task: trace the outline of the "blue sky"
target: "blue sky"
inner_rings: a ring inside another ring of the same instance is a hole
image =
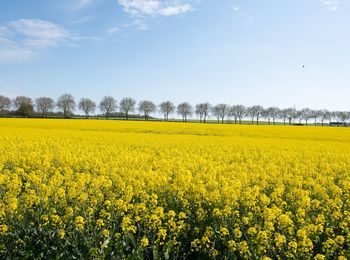
[[[78,99],[88,97],[98,102],[104,95],[111,95],[118,100],[129,95],[139,100],[148,99],[158,103],[164,100],[170,100],[176,103],[187,101],[194,103],[208,101],[214,104],[220,103],[252,105],[257,104],[265,106],[326,108],[332,110],[350,110],[350,0],[264,0],[53,0],[13,0],[0,2],[0,94],[12,97],[19,95],[57,97],[64,93],[70,93]]]

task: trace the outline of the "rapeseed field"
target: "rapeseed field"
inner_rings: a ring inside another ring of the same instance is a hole
[[[22,258],[51,259],[56,258],[107,259],[274,259],[345,259],[350,256],[350,129],[325,127],[215,125],[175,123],[87,120],[0,119],[0,259]]]

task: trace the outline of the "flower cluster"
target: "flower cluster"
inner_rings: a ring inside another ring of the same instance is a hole
[[[350,134],[346,128],[212,125],[85,120],[48,120],[0,119],[0,258],[77,258],[82,259],[99,258],[204,258],[231,259],[242,258],[265,259],[273,258],[314,259],[346,259],[350,254]]]

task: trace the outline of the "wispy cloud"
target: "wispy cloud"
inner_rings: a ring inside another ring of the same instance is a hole
[[[34,19],[21,19],[19,20],[13,21],[0,25],[0,63],[21,63],[29,61],[38,57],[48,49],[64,45],[69,45],[77,41],[84,40],[94,40],[97,38],[91,37],[83,37],[73,34],[66,29],[56,24],[49,21]]]
[[[123,8],[124,11],[130,15],[133,19],[132,26],[139,30],[147,30],[149,26],[148,23],[150,18],[153,18],[162,16],[164,17],[175,16],[186,13],[193,10],[193,4],[200,0],[118,0],[119,5]]]
[[[5,38],[0,37],[0,63],[20,63],[28,61],[33,59],[37,57],[38,53],[35,52],[26,47],[21,45],[14,41],[9,40]]]
[[[101,0],[70,0],[71,3],[70,4],[72,8],[73,11],[75,11],[88,7],[96,5],[101,3],[103,1]]]
[[[332,11],[336,11],[340,8],[341,2],[337,0],[321,0],[321,3],[325,5],[328,9],[328,10]]]
[[[114,26],[116,27],[112,27],[108,29],[107,28],[107,33],[110,34],[115,34],[119,32],[120,31],[120,27],[118,26]]]
[[[169,16],[178,15],[192,10],[192,6],[190,2],[184,3],[180,3],[179,1],[169,0],[118,0],[119,4],[123,7],[124,11],[132,15],[144,15],[155,16],[159,15],[164,16]]]
[[[159,11],[160,15],[167,16],[171,16],[176,15],[187,12],[192,10],[192,6],[189,4],[184,4],[182,5],[172,6],[166,7],[162,9]]]
[[[81,8],[91,4],[95,1],[93,0],[77,0],[77,3],[80,8],[81,6]]]
[[[253,22],[255,18],[254,16],[249,14],[243,10],[240,6],[232,5],[231,8],[236,15],[239,19],[240,21],[236,23],[238,24],[242,24],[242,20],[244,26],[247,27]]]
[[[44,48],[49,47],[56,46],[62,43],[67,40],[70,36],[70,32],[63,28],[51,22],[47,21],[32,19],[22,19],[7,23],[8,28],[13,30],[16,34],[21,35],[25,39],[21,41],[24,45],[32,47]]]

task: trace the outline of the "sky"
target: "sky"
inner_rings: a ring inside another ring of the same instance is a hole
[[[103,96],[112,96],[117,100],[130,96],[138,100],[151,100],[157,104],[168,99],[176,104],[185,101],[195,104],[201,102],[253,105],[288,107],[339,110],[350,110],[350,0],[139,0],[7,0],[0,3],[0,95],[12,97],[23,95],[32,97],[49,96],[57,99],[62,93],[71,93],[77,100],[87,97],[99,102]]]

